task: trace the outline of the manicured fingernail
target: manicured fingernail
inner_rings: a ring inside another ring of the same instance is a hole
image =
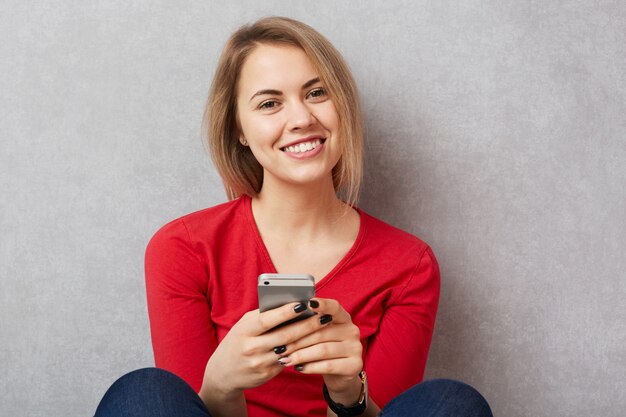
[[[303,365],[297,365],[293,368],[295,368],[295,370],[300,372],[303,371],[304,367]]]
[[[294,306],[293,310],[297,313],[300,313],[306,310],[307,308],[306,304],[302,303],[300,303],[295,306]]]
[[[318,308],[319,306],[319,302],[316,300],[311,300],[310,299],[309,304],[312,308]]]
[[[280,365],[285,366],[291,363],[291,359],[288,357],[280,357],[277,362],[278,362]]]
[[[286,351],[286,347],[285,345],[281,345],[283,346],[274,347],[273,351],[277,354],[281,354],[285,352]]]
[[[332,321],[332,316],[330,315],[323,315],[320,319],[320,324],[324,324],[328,323]]]

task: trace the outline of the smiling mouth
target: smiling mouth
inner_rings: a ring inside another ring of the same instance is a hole
[[[315,149],[323,143],[325,142],[325,139],[316,139],[306,142],[302,142],[298,144],[280,148],[282,152],[296,153],[294,154],[306,152]]]

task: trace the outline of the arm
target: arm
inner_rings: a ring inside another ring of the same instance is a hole
[[[210,306],[206,296],[208,282],[208,278],[204,264],[194,252],[185,227],[182,221],[178,220],[167,225],[157,232],[148,244],[145,260],[145,273],[148,311],[156,366],[171,371],[185,380],[199,395],[213,416],[247,416],[243,390],[236,392],[222,392],[218,384],[212,384],[210,379],[204,377],[205,369],[218,344],[214,326],[210,319]]]
[[[427,248],[423,253],[415,269],[404,288],[391,300],[381,319],[378,332],[371,338],[365,360],[365,365],[369,378],[370,395],[381,408],[391,399],[422,380],[434,327],[439,298],[440,272],[436,259],[431,249]]]
[[[344,404],[355,404],[360,393],[360,388],[361,382],[357,377],[356,381],[352,383],[350,389],[346,392],[341,393],[328,391],[333,401]],[[367,407],[365,411],[360,417],[376,417],[381,410],[371,397],[368,396],[367,403]],[[327,417],[336,417],[336,414],[329,408],[327,408]]]
[[[203,263],[193,250],[186,228],[181,219],[168,224],[158,231],[149,242],[145,257],[145,273],[147,302],[152,342],[156,366],[171,371],[185,380],[197,393],[200,388],[206,363],[217,346],[217,340],[214,326],[210,319],[210,306],[206,297],[209,278]]]
[[[146,252],[146,284],[150,322],[156,365],[180,376],[197,392],[213,416],[247,416],[244,390],[261,385],[281,372],[282,368],[277,361],[279,357],[274,351],[275,347],[288,344],[326,326],[314,318],[301,321],[272,332],[267,332],[279,324],[292,319],[304,311],[293,303],[262,313],[257,309],[246,313],[232,327],[218,345],[215,328],[210,319],[211,302],[207,298],[208,283],[207,268],[195,252],[184,225],[180,220],[167,225],[152,238]]]
[[[432,251],[427,248],[422,250],[415,267],[403,286],[397,289],[383,312],[377,333],[371,337],[365,357],[365,369],[368,375],[370,401],[363,416],[375,416],[387,402],[422,380],[433,330],[439,297],[439,268]],[[333,401],[347,405],[356,403],[360,390],[360,382],[356,375],[363,367],[360,350],[354,350],[354,346],[360,346],[358,330],[352,323],[348,314],[333,300],[320,300],[321,306],[316,311],[333,315],[332,326],[295,343],[288,351],[294,364],[305,363],[303,373],[319,373],[323,375]],[[331,410],[327,410],[327,416],[334,416]],[[325,341],[327,348],[319,349]],[[341,347],[336,343],[341,341]]]

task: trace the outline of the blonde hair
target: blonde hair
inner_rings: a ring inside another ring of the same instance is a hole
[[[224,48],[215,73],[204,115],[203,131],[206,135],[212,159],[222,179],[228,198],[232,200],[243,194],[254,196],[260,191],[263,183],[263,169],[250,150],[239,142],[239,128],[237,123],[236,108],[237,83],[245,60],[259,44],[280,44],[300,47],[312,62],[338,113],[341,158],[332,171],[334,189],[348,204],[354,206],[358,199],[363,169],[363,125],[357,88],[348,66],[341,55],[325,37],[304,23],[286,17],[266,17],[252,24],[243,26],[231,35]]]

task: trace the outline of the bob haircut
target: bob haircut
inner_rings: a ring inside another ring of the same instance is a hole
[[[363,124],[358,93],[354,79],[342,56],[325,37],[304,23],[284,17],[266,17],[252,24],[243,26],[231,35],[225,46],[216,69],[204,115],[203,131],[206,136],[213,161],[222,179],[228,198],[232,200],[243,194],[254,196],[260,191],[263,183],[263,169],[249,149],[240,143],[236,110],[237,106],[236,98],[239,77],[245,60],[256,47],[261,44],[297,46],[302,49],[311,61],[336,108],[339,120],[338,134],[341,157],[332,171],[333,182],[336,193],[353,207],[358,199],[363,170]]]

